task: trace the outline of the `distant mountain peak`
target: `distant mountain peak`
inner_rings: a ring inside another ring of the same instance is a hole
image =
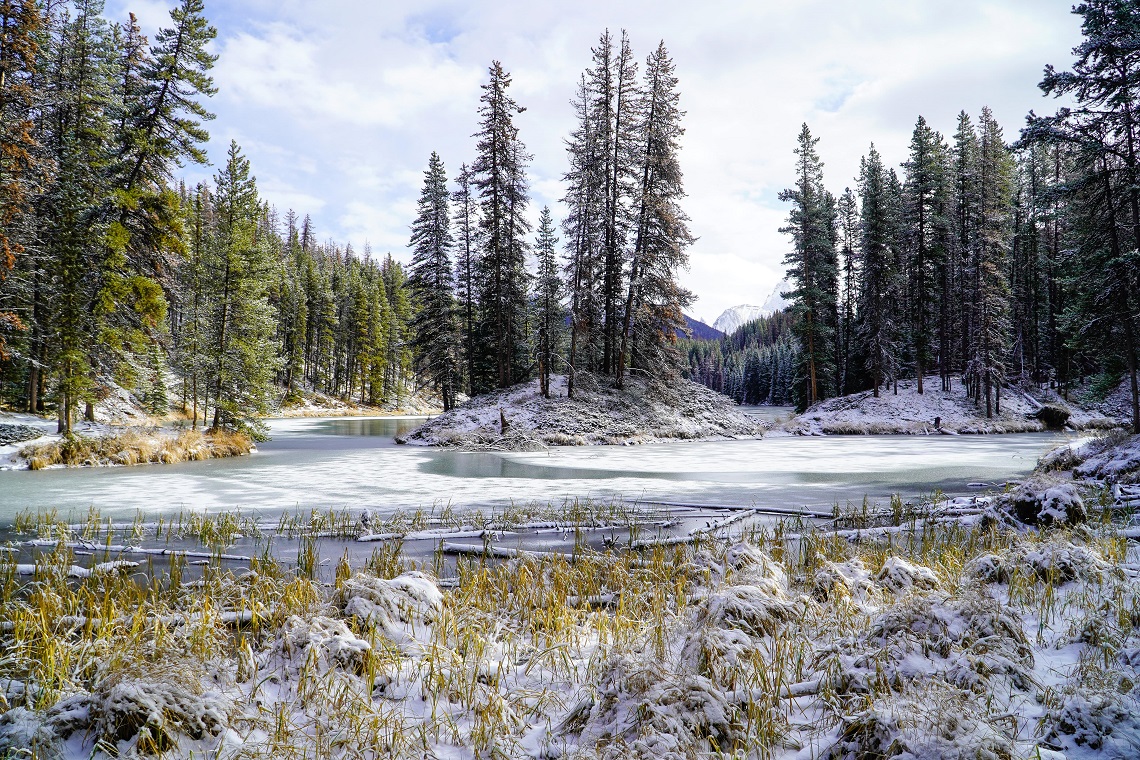
[[[741,326],[756,319],[770,315],[786,308],[790,303],[780,294],[791,289],[791,283],[786,279],[779,282],[761,306],[744,304],[732,307],[724,311],[713,323],[714,328],[726,334],[731,334]]]
[[[686,321],[686,326],[690,332],[693,339],[702,340],[711,340],[723,337],[723,332],[718,330],[695,318],[688,315],[683,315]]]

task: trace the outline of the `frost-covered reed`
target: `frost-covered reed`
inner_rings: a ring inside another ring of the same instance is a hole
[[[416,563],[402,554],[402,535],[512,524],[599,525],[632,517],[621,505],[530,506],[482,517],[456,510],[397,515],[354,528],[357,536],[384,535],[362,568],[345,555],[323,574],[314,548],[286,565],[265,551],[234,571],[215,559],[198,568],[179,555],[153,559],[150,566],[109,565],[101,547],[133,535],[194,537],[220,552],[242,535],[295,533],[302,548],[324,533],[349,530],[349,515],[317,512],[268,524],[240,516],[110,524],[93,512],[86,522],[67,524],[56,515],[23,516],[18,528],[42,541],[33,568],[0,562],[0,684],[4,697],[0,746],[44,757],[154,756],[239,758],[386,757],[888,757],[1028,757],[1064,749],[1070,756],[1134,756],[1140,740],[1140,601],[1137,547],[1122,536],[1110,512],[1076,528],[1014,529],[984,501],[844,508],[829,525],[800,519],[773,523],[728,519],[674,541],[631,530],[625,543],[596,552],[577,541],[572,554],[516,552],[508,562],[465,553],[442,579],[439,557]]]

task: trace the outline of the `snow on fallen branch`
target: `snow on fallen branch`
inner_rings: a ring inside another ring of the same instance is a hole
[[[181,550],[165,548],[151,548],[118,544],[110,545],[98,545],[84,541],[57,541],[42,539],[35,539],[19,544],[23,546],[45,548],[61,548],[88,550],[110,553],[125,554],[139,554],[157,556],[165,556],[186,557],[248,562],[252,558],[245,555],[238,555],[190,550]]]

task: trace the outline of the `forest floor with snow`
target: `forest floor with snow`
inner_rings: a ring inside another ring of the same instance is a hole
[[[609,380],[579,373],[574,399],[567,397],[566,376],[551,377],[551,398],[542,397],[537,380],[473,398],[398,439],[401,443],[479,450],[532,450],[554,445],[633,444],[659,441],[746,438],[761,436],[765,427],[725,396],[686,380],[679,380],[665,387],[655,387],[640,377],[627,378],[625,390],[616,390]]]
[[[374,405],[366,404],[331,396],[310,390],[296,392],[292,397],[287,397],[271,412],[271,416],[283,418],[311,417],[360,416],[421,416],[436,415],[442,412],[439,399],[424,393],[413,393],[402,395],[398,400],[388,404]]]
[[[1067,401],[1052,391],[1036,391],[1032,394],[1016,388],[1003,388],[999,411],[988,418],[984,404],[978,405],[966,397],[964,388],[957,378],[950,392],[942,391],[938,378],[927,378],[923,394],[918,394],[915,380],[899,381],[897,391],[892,387],[882,388],[878,397],[870,391],[824,400],[780,426],[782,431],[803,435],[838,434],[965,434],[1039,432],[1049,429],[1102,430],[1120,426],[1124,421],[1113,409]]]
[[[136,756],[239,758],[683,758],[725,756],[756,758],[1135,758],[1140,750],[1140,532],[1110,487],[1089,483],[1080,493],[1082,521],[1028,527],[1011,518],[1008,494],[838,509],[831,519],[792,518],[774,522],[749,510],[730,511],[688,532],[669,522],[637,526],[638,510],[581,503],[492,514],[446,510],[363,521],[359,516],[310,513],[267,524],[233,515],[114,525],[93,512],[84,523],[67,524],[54,514],[25,515],[18,521],[0,570],[0,757],[102,758]],[[335,534],[376,547],[366,562],[323,564],[319,544]],[[298,543],[295,562],[279,560],[267,547],[234,564],[233,543],[259,535],[267,541]],[[518,549],[524,532],[574,535],[565,552]],[[424,536],[439,543],[433,556],[415,563],[402,548]],[[613,530],[616,537],[600,550],[587,549],[580,536]]]

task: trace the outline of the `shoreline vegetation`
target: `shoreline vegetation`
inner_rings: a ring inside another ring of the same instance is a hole
[[[57,441],[29,445],[18,452],[18,456],[26,461],[30,470],[38,470],[57,465],[72,467],[150,464],[168,464],[247,455],[256,450],[254,440],[247,433],[227,430],[199,431],[195,430],[167,431],[152,429],[129,428],[121,430],[113,429],[108,435],[91,437],[72,435]]]
[[[460,396],[458,406],[442,415],[434,399],[411,393],[389,406],[364,405],[312,392],[274,408],[271,419],[315,417],[437,415],[396,441],[401,443],[476,451],[536,450],[551,446],[624,445],[672,441],[724,440],[783,435],[943,435],[1042,432],[1053,430],[1104,432],[1125,427],[1126,387],[1120,386],[1098,405],[1064,400],[1052,391],[1007,390],[998,413],[992,419],[959,393],[942,391],[928,384],[921,396],[912,380],[898,381],[897,390],[876,397],[869,391],[826,400],[789,419],[771,424],[748,414],[729,398],[688,380],[665,385],[632,376],[619,391],[605,379],[580,372],[576,398],[567,399],[565,375],[549,379],[551,398],[543,398],[538,380],[469,399]],[[71,437],[50,433],[47,420],[30,415],[0,415],[0,446],[9,468],[41,469],[53,466],[105,466],[180,462],[250,454],[256,450],[252,437],[241,431],[200,431],[159,427],[171,418],[151,418],[126,391],[115,395],[115,407],[96,406],[96,417],[108,422],[78,425]]]
[[[1118,436],[1096,447],[1067,447],[1047,457],[1036,476],[1063,479],[1081,509],[1040,509],[1032,526],[1018,520],[1015,500],[1025,497],[1056,506],[1056,488],[1025,483],[986,495],[838,508],[830,517],[771,520],[742,507],[686,532],[687,524],[609,503],[513,507],[497,514],[457,510],[397,514],[364,522],[359,514],[314,512],[269,522],[232,515],[114,524],[94,511],[74,525],[50,513],[22,515],[0,568],[0,637],[7,655],[0,663],[0,749],[64,758],[116,756],[319,757],[689,757],[719,753],[754,758],[881,756],[1081,758],[1130,756],[1140,744],[1140,533],[1132,516],[1140,437]],[[367,559],[322,562],[322,544],[338,535],[373,548]],[[573,544],[562,552],[514,547],[523,532],[561,531]],[[618,538],[595,550],[581,537],[608,530]],[[419,561],[405,552],[417,538],[437,547]],[[255,536],[265,548],[244,557],[227,553]],[[148,564],[127,559],[151,544]]]
[[[943,391],[929,383],[920,395],[913,380],[900,380],[894,390],[875,396],[870,390],[826,400],[787,420],[768,424],[748,415],[730,398],[686,379],[662,386],[631,378],[625,390],[614,389],[607,379],[580,373],[575,399],[567,399],[565,375],[550,378],[551,398],[544,398],[538,380],[476,397],[399,438],[398,443],[473,450],[533,450],[550,446],[623,445],[682,440],[709,440],[788,435],[931,435],[992,434],[1061,431],[1107,431],[1127,426],[1127,419],[1111,404],[1128,390],[1122,386],[1100,405],[1086,405],[1064,399],[1052,391],[1005,389],[998,412],[991,417],[959,391]]]
[[[250,454],[256,451],[255,439],[248,431],[227,428],[213,429],[186,429],[187,419],[176,411],[162,416],[149,415],[142,402],[125,389],[117,387],[107,399],[93,405],[94,422],[77,423],[70,434],[55,433],[55,420],[35,415],[0,412],[0,469],[42,469],[55,466],[126,466],[138,464],[176,463]],[[361,404],[315,392],[297,393],[272,409],[267,419],[318,417],[349,417],[428,416],[439,413],[438,404],[427,396],[409,392],[390,404],[376,406]]]
[[[1100,404],[1084,404],[1064,399],[1052,390],[1004,388],[997,411],[987,417],[985,408],[966,397],[958,387],[947,392],[929,382],[920,395],[915,380],[899,380],[895,386],[877,395],[869,390],[821,401],[779,427],[785,432],[802,435],[986,434],[1044,432],[1051,430],[1102,431],[1126,427],[1129,423],[1127,414],[1120,411],[1115,403],[1128,391],[1122,385]]]

